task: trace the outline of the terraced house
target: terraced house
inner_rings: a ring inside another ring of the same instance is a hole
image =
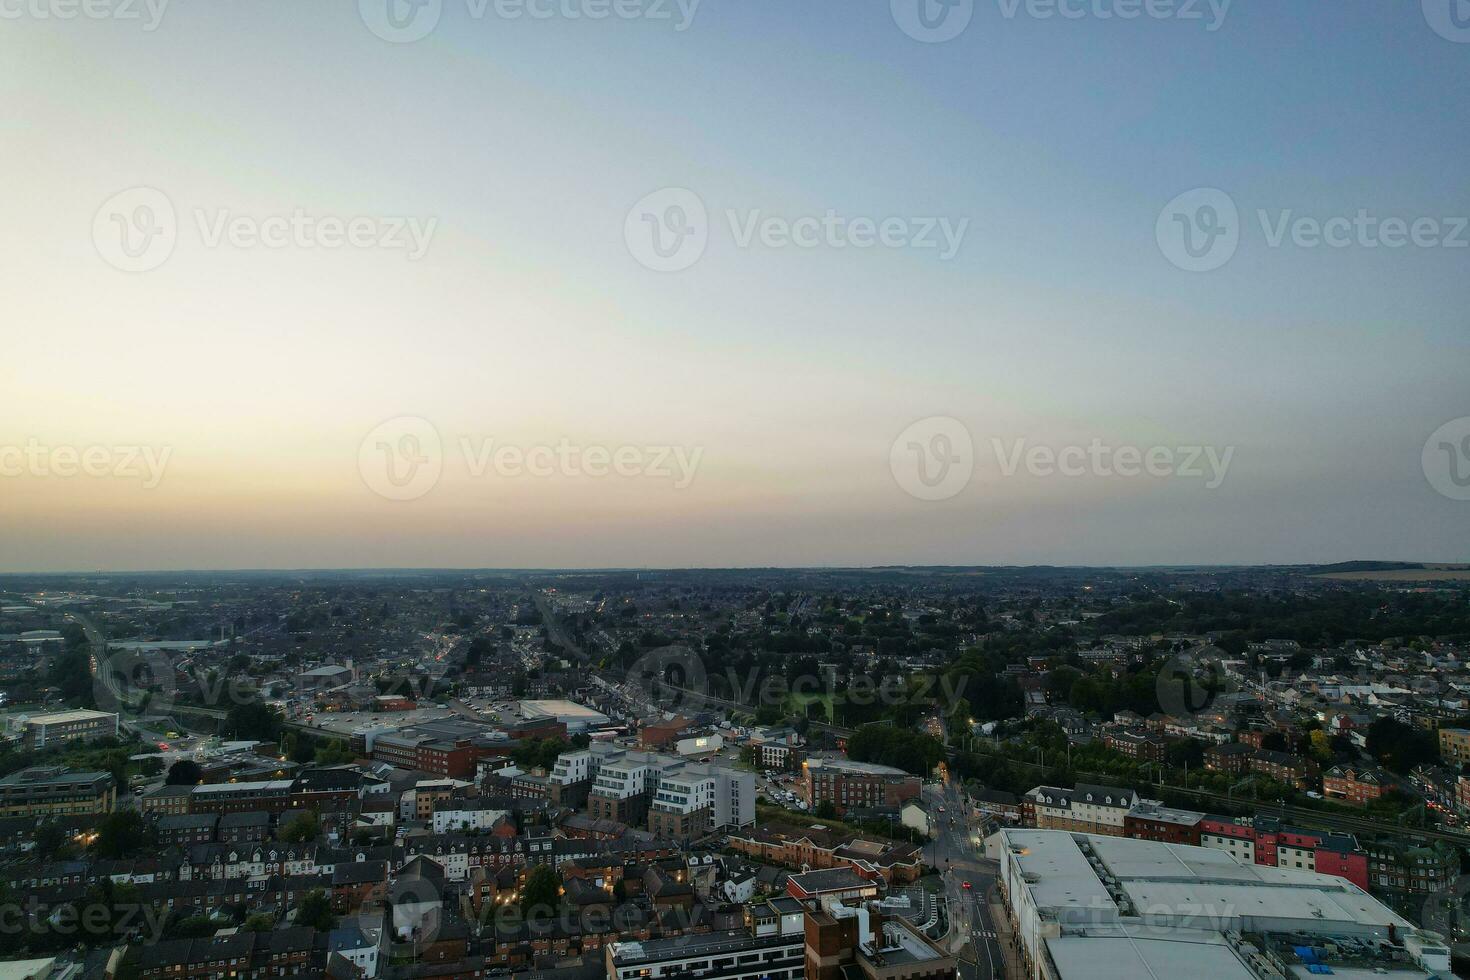
[[[1138,794],[1130,789],[1080,783],[1073,789],[1039,786],[1025,793],[1022,805],[1023,823],[1030,827],[1124,837],[1126,817],[1139,800]]]

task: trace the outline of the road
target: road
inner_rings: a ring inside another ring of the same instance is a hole
[[[562,625],[554,611],[550,602],[540,590],[532,593],[533,602],[541,615],[551,643],[570,655],[578,662],[587,663],[589,658]]]
[[[1006,975],[1006,964],[990,904],[995,889],[998,867],[995,862],[985,859],[978,828],[970,823],[970,810],[957,780],[950,779],[946,770],[944,781],[924,788],[924,799],[935,822],[935,836],[925,848],[926,861],[941,871],[950,914],[950,931],[944,945],[960,957],[959,970],[962,980],[1002,980]]]

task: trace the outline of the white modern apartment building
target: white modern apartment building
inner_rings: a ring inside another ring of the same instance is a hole
[[[564,752],[559,756],[549,777],[552,782],[565,786],[590,780],[593,773],[593,753],[587,749]]]
[[[653,832],[685,840],[725,827],[745,827],[755,822],[755,774],[719,764],[687,761],[675,755],[633,750],[595,743],[587,749],[564,753],[559,757],[550,778],[559,790],[588,782],[586,808],[593,819],[617,821],[629,825],[642,825],[646,818]]]
[[[676,840],[689,840],[723,828],[739,828],[755,823],[755,774],[724,766],[701,763],[684,763],[662,771],[650,806],[649,827],[656,835]]]

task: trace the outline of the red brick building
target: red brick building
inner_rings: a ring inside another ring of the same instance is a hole
[[[1205,816],[1199,812],[1166,807],[1152,802],[1139,802],[1124,817],[1124,836],[1131,838],[1197,846],[1200,842],[1199,825]]]
[[[1106,747],[1135,760],[1153,762],[1161,762],[1165,759],[1167,748],[1167,740],[1160,734],[1142,729],[1122,728],[1113,728],[1105,731],[1103,735],[1103,742]]]
[[[921,786],[920,778],[896,768],[842,759],[810,759],[802,764],[807,799],[813,810],[825,803],[832,803],[839,816],[851,808],[864,808],[896,810],[909,800],[919,797]]]
[[[1329,769],[1323,776],[1323,794],[1327,797],[1361,806],[1378,798],[1393,788],[1394,782],[1393,777],[1379,767],[1369,766],[1345,766],[1339,765]]]
[[[1245,862],[1264,866],[1308,870],[1345,878],[1367,891],[1369,874],[1368,855],[1351,834],[1310,831],[1285,826],[1273,818],[1259,817],[1249,823],[1223,817],[1205,815],[1199,824],[1200,845],[1225,850]]]
[[[1207,747],[1204,754],[1206,770],[1213,772],[1219,772],[1231,774],[1242,774],[1249,771],[1250,761],[1256,749],[1245,743],[1227,743]]]

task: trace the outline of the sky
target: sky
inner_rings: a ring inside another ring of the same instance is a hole
[[[171,0],[0,0],[0,571],[351,567],[590,567],[932,564],[1208,564],[1470,560],[1470,7],[1466,0],[1200,0],[596,0]]]

